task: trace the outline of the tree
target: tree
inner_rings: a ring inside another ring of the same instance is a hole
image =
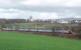
[[[75,20],[72,20],[71,23],[72,24],[76,23]]]

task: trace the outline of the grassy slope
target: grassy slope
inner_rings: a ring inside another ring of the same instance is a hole
[[[81,50],[81,40],[73,40],[62,38],[53,37],[45,36],[37,35],[27,34],[23,34],[16,32],[0,32],[0,50]]]

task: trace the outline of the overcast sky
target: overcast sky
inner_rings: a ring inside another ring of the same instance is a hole
[[[33,16],[33,19],[53,19],[60,18],[69,17],[67,18],[71,17],[75,17],[80,18],[81,16],[81,0],[0,0],[0,18],[22,18],[26,19],[30,17],[28,16]]]

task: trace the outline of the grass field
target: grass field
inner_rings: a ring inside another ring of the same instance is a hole
[[[16,32],[0,32],[0,50],[81,50],[81,40],[76,40],[63,38],[55,37],[40,35],[27,34],[20,32],[22,33]]]
[[[58,24],[54,23],[53,24],[51,23],[17,23],[15,24],[6,24],[6,27],[12,28],[13,27],[26,28],[47,28],[52,29],[50,28],[55,28],[59,27],[60,28],[64,28],[66,25],[68,27],[75,26],[75,24],[60,24],[56,23]]]

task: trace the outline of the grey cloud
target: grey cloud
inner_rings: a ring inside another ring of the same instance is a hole
[[[59,7],[55,6],[41,6],[43,5],[39,6],[29,6],[18,3],[24,0],[11,0],[12,4],[7,4],[1,5],[0,3],[0,8],[5,9],[8,11],[4,11],[6,13],[17,13],[15,12],[20,13],[17,11],[9,11],[7,9],[18,9],[22,11],[25,11],[25,13],[28,13],[26,11],[36,12],[41,12],[39,13],[46,12],[50,12],[48,13],[54,12],[58,14],[58,16],[65,16],[63,17],[72,16],[81,16],[81,7],[65,7],[57,6]]]
[[[58,16],[65,16],[63,17],[72,16],[81,16],[81,12],[79,11],[81,11],[81,7],[43,7],[39,6],[39,7],[30,6],[20,5],[15,5],[17,6],[4,7],[2,8],[9,9],[9,8],[18,9],[23,11],[27,11],[38,12],[42,13],[43,12],[54,12],[58,14]],[[14,12],[13,10],[12,12]],[[9,11],[8,10],[8,12],[9,12]],[[10,12],[11,12],[11,11],[10,10]]]

